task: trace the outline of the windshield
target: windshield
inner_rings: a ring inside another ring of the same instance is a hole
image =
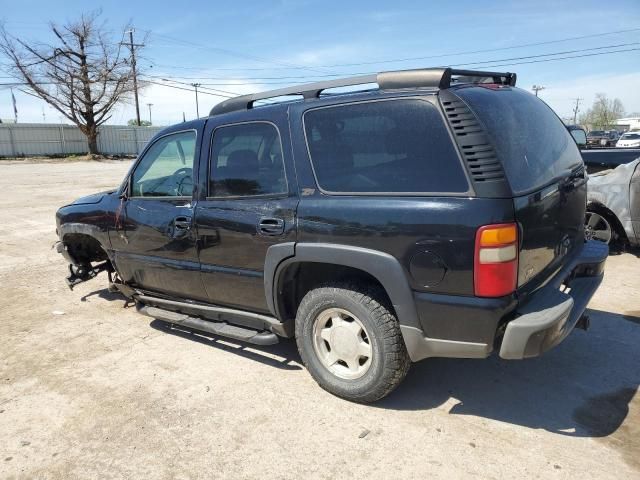
[[[604,136],[605,134],[605,132],[603,131],[599,131],[595,130],[588,133],[588,136],[592,137],[597,136]]]

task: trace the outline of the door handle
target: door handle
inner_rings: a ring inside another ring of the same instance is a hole
[[[283,219],[277,218],[261,218],[258,224],[258,233],[265,235],[280,235],[284,233],[284,229],[285,223]]]
[[[179,216],[174,218],[173,222],[172,237],[175,238],[179,238],[187,235],[191,228],[192,224],[192,218],[187,216]]]

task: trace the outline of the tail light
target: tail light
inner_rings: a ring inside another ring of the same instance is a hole
[[[499,297],[507,295],[515,291],[517,284],[518,256],[518,231],[515,223],[482,226],[476,232],[475,247],[474,276],[474,292],[477,297]]]

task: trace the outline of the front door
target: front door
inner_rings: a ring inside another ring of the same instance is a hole
[[[150,291],[183,298],[201,300],[207,299],[201,279],[196,244],[196,236],[193,227],[193,210],[194,162],[198,151],[196,130],[187,130],[166,135],[156,140],[145,152],[131,173],[127,195],[116,218],[116,234],[113,243],[116,266],[119,274],[126,283]]]
[[[290,155],[291,150],[285,128],[279,128],[274,122],[256,121],[221,126],[209,125],[203,141],[209,142],[209,164],[201,167],[201,171],[209,171],[207,198],[199,201],[195,216],[200,244],[200,258],[203,282],[211,303],[261,312],[268,312],[264,289],[263,272],[267,249],[273,244],[295,241],[295,211],[298,204]],[[286,115],[281,121],[286,122]]]

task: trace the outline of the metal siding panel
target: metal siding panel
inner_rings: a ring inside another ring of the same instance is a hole
[[[77,127],[70,125],[48,124],[1,124],[0,129],[0,156],[29,156],[40,155],[81,154],[88,152],[88,143],[85,136]],[[163,129],[159,127],[148,127],[114,126],[109,125],[99,127],[98,146],[100,153],[108,155],[137,155],[151,138]]]
[[[10,130],[7,125],[0,125],[0,156],[12,156],[13,154],[11,142]]]

